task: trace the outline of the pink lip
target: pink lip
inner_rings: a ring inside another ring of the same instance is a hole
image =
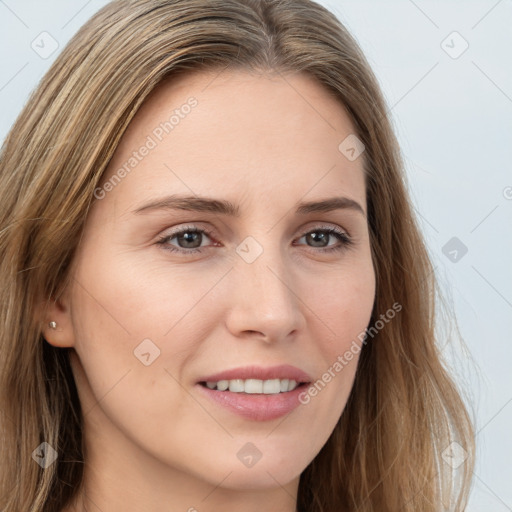
[[[300,404],[299,396],[313,380],[311,376],[296,367],[289,365],[280,365],[269,367],[262,367],[253,365],[228,370],[203,377],[197,382],[196,387],[209,398],[239,415],[248,419],[260,421],[272,420],[288,414]],[[277,394],[249,394],[226,391],[212,390],[200,383],[217,382],[221,380],[235,380],[257,379],[261,380],[282,379],[294,380],[298,383],[305,383],[290,391]]]
[[[289,413],[300,405],[299,395],[305,391],[309,384],[303,384],[291,391],[272,395],[258,394],[249,394],[226,391],[212,390],[198,383],[196,387],[209,398],[237,414],[247,419],[259,421],[266,421],[276,419]]]
[[[221,380],[248,379],[270,380],[273,379],[285,379],[294,380],[299,383],[304,382],[309,383],[313,380],[311,376],[296,367],[287,364],[268,367],[261,367],[255,365],[235,368],[200,378],[197,382],[217,382]]]

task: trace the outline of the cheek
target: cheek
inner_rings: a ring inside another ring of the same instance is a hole
[[[312,288],[308,295],[307,303],[313,313],[308,321],[316,333],[311,331],[311,336],[315,341],[315,350],[322,355],[323,368],[315,383],[301,399],[303,405],[315,401],[318,408],[322,410],[318,417],[331,418],[331,428],[333,428],[344,408],[353,384],[366,329],[369,325],[375,297],[375,276],[371,265],[363,265],[358,268],[354,265],[351,270],[338,273],[339,278],[323,279],[323,287]]]
[[[73,321],[78,359],[75,363],[74,370],[84,411],[92,412],[87,421],[101,426],[110,422],[130,436],[136,433],[143,437],[148,430],[147,418],[150,414],[155,424],[162,426],[168,423],[170,415],[186,416],[191,404],[184,399],[178,382],[182,379],[181,368],[189,354],[195,350],[193,340],[181,327],[180,321],[190,309],[195,293],[185,294],[186,300],[176,300],[183,290],[172,289],[163,281],[147,275],[142,269],[137,270],[118,259],[114,265],[98,256],[92,265],[81,265],[79,271],[73,297]],[[172,334],[164,339],[164,334],[170,330]],[[176,331],[178,335],[170,337]],[[175,331],[171,330],[177,324]]]
[[[312,288],[308,295],[308,303],[317,314],[324,326],[324,331],[329,334],[325,339],[325,346],[332,355],[338,355],[340,349],[344,351],[353,339],[357,339],[365,330],[370,320],[375,298],[375,276],[372,264],[368,261],[358,265],[346,266],[334,275],[327,276],[322,281],[322,287]]]

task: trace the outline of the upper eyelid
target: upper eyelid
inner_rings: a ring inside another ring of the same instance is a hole
[[[203,233],[214,242],[217,242],[215,229],[203,227],[200,223],[189,223],[191,224],[184,223],[180,228],[179,226],[173,231],[166,234],[162,234],[159,238],[160,240],[165,239],[169,240],[184,232],[191,231],[195,231]],[[350,240],[353,237],[347,229],[338,225],[334,225],[320,222],[309,227],[305,227],[300,230],[299,238],[301,238],[307,234],[316,230],[320,231],[323,230],[331,230],[338,231],[346,235]]]
[[[180,225],[167,234],[161,236],[175,236],[175,235],[185,231],[198,231],[205,232],[207,235],[212,236],[216,233],[217,229],[202,226],[200,223],[191,223],[189,224],[185,223],[182,225]],[[298,230],[302,236],[316,229],[320,230],[323,229],[336,229],[341,231],[345,233],[350,236],[349,230],[344,227],[340,226],[336,224],[326,222],[318,221],[318,223]]]

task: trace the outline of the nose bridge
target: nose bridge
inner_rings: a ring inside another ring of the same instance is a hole
[[[279,244],[270,242],[272,235],[268,234],[264,237],[260,236],[258,241],[253,237],[248,237],[236,248],[237,256],[233,276],[236,291],[233,295],[234,302],[231,309],[230,328],[235,331],[258,331],[274,340],[281,339],[300,326],[300,304],[293,290],[290,272]]]
[[[246,286],[247,293],[254,294],[261,299],[266,299],[265,303],[273,299],[276,303],[285,301],[288,304],[291,300],[291,291],[288,284],[287,274],[289,274],[289,268],[287,272],[283,255],[277,242],[272,244],[267,240],[272,237],[267,235],[265,246],[251,237],[240,244],[237,250],[239,257],[235,267],[237,274],[239,274],[242,287]]]

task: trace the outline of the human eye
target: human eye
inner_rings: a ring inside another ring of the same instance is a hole
[[[331,226],[318,226],[303,234],[299,239],[306,238],[307,242],[311,242],[318,245],[308,246],[311,247],[315,247],[319,248],[320,252],[328,253],[345,250],[354,243],[349,234],[339,228]],[[339,243],[332,246],[327,245],[331,236],[337,239]]]
[[[160,237],[156,243],[162,246],[163,249],[168,251],[186,254],[197,253],[203,252],[202,243],[204,237],[209,238],[212,236],[212,232],[207,229],[202,229],[192,225],[188,225],[186,226]],[[180,246],[176,247],[170,243],[175,239]]]
[[[213,232],[205,228],[200,228],[194,225],[187,225],[170,233],[164,235],[158,239],[157,244],[162,246],[164,250],[176,253],[187,254],[199,253],[204,252],[205,248],[210,246],[202,244],[205,238],[213,239]],[[317,248],[320,252],[327,253],[341,251],[347,248],[353,244],[353,240],[346,232],[339,228],[331,226],[319,226],[304,233],[298,240],[306,239],[306,242],[314,245],[307,245],[312,248]],[[337,244],[333,245],[328,243],[333,238],[338,240]],[[174,239],[178,246],[172,243]]]

